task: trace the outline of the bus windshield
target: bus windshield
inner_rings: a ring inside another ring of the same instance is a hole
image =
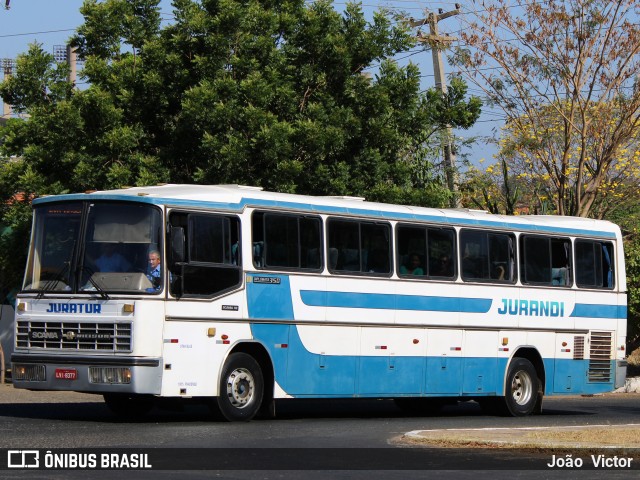
[[[49,204],[35,207],[31,248],[24,283],[24,291],[69,293],[96,292],[102,295],[109,293],[135,293],[154,294],[162,291],[164,274],[162,269],[161,252],[162,224],[160,211],[155,207],[139,204],[107,202],[74,202],[61,204]]]

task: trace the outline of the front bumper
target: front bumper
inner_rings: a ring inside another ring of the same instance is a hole
[[[56,390],[99,393],[130,393],[159,395],[161,391],[162,375],[162,361],[158,358],[150,358],[102,356],[38,355],[14,353],[11,358],[13,377],[13,383],[15,387],[33,390]],[[102,379],[98,384],[94,374],[90,376],[90,368],[94,371],[108,371],[127,370],[130,375],[129,383],[108,383]],[[62,378],[56,378],[56,371],[74,372]],[[26,375],[15,375],[19,371],[28,371]]]

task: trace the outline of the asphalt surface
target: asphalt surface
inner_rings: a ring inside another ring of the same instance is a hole
[[[602,424],[562,426],[544,426],[509,428],[502,427],[490,428],[446,428],[408,431],[396,437],[392,443],[421,446],[479,448],[519,448],[530,449],[541,448],[568,449],[577,448],[586,449],[603,447],[603,432],[610,436],[620,439],[617,443],[607,443],[607,448],[640,448],[640,417],[638,421],[624,424]],[[0,404],[9,404],[76,403],[80,404],[95,403],[103,404],[102,395],[85,394],[74,392],[32,391],[14,388],[10,383],[0,386]],[[636,397],[640,406],[640,393],[612,393],[606,395],[623,395]]]

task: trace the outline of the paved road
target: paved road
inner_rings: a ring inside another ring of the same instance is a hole
[[[204,405],[189,405],[182,411],[154,410],[144,419],[129,422],[118,419],[107,410],[99,396],[57,392],[29,392],[0,385],[0,448],[127,448],[140,449],[149,447],[233,449],[203,452],[210,455],[227,455],[229,462],[237,461],[241,467],[251,453],[259,460],[266,451],[250,449],[279,448],[294,449],[301,462],[317,459],[319,448],[336,448],[350,453],[355,463],[364,459],[385,461],[386,452],[404,452],[412,450],[404,460],[411,466],[415,450],[398,444],[398,440],[405,432],[430,429],[576,425],[607,425],[640,424],[640,394],[612,394],[594,397],[545,398],[544,415],[521,418],[507,418],[485,415],[473,401],[446,408],[436,416],[407,416],[390,401],[285,401],[278,405],[278,418],[271,420],[255,420],[249,423],[226,423],[213,419]],[[474,469],[511,469],[503,475],[513,478],[514,469],[519,471],[517,478],[540,478],[540,473],[528,469],[545,469],[551,453],[421,448],[419,451],[428,471],[461,469],[451,472],[451,478],[473,478]],[[545,471],[544,478],[562,478],[580,473],[580,478],[598,478],[602,471]],[[333,478],[372,478],[371,472],[342,470],[331,473]],[[424,472],[386,472],[382,478],[427,478]],[[247,478],[247,471],[232,471],[227,468],[216,473],[218,478]],[[607,470],[608,478],[633,478],[631,471],[613,468]],[[250,478],[282,478],[282,472],[267,471]],[[345,461],[341,451],[326,450],[333,455],[327,462]],[[304,478],[327,478],[326,472],[305,472]],[[191,471],[180,475],[195,478],[204,473]],[[161,478],[169,473],[157,471],[152,478]],[[640,452],[632,453],[635,459],[640,465]],[[91,476],[104,474],[108,478],[107,472],[91,472]],[[596,454],[609,454],[604,450]],[[284,460],[282,466],[291,465]],[[33,473],[33,478],[43,478]]]

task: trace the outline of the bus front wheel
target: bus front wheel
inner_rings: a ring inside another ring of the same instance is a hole
[[[517,417],[520,416],[526,416],[534,412],[542,394],[537,373],[532,363],[528,360],[524,358],[514,358],[509,367],[506,379],[504,405],[506,414]]]
[[[264,381],[262,371],[259,365],[253,357],[244,353],[232,353],[224,364],[219,387],[218,406],[222,415],[229,421],[250,421],[260,409],[264,393]]]

